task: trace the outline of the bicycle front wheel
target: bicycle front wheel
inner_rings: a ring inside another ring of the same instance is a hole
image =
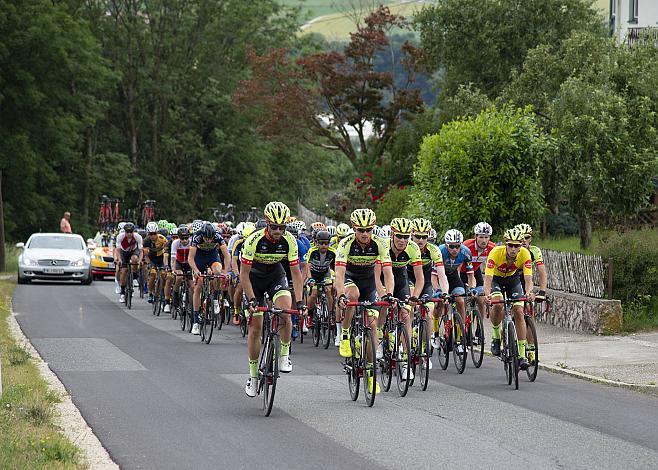
[[[313,313],[312,320],[312,327],[313,343],[315,347],[318,347],[320,343],[322,334],[322,330],[320,317],[317,310]]]
[[[365,400],[368,407],[372,407],[374,405],[376,394],[377,380],[376,347],[371,329],[366,329],[363,333],[361,358],[362,362],[365,366],[363,375],[364,381],[364,390]],[[368,387],[370,381],[372,384],[372,388]]]
[[[452,350],[454,363],[457,370],[458,374],[462,374],[465,370],[467,351],[466,337],[463,320],[457,311],[453,311],[452,343],[453,347]]]
[[[430,345],[428,323],[426,319],[422,319],[419,324],[418,331],[418,340],[416,357],[418,358],[420,379],[421,388],[423,391],[427,390],[429,379]]]
[[[353,328],[350,333],[350,343],[353,355],[345,360],[346,372],[348,376],[348,384],[350,392],[350,396],[353,401],[358,400],[360,385],[360,378],[359,371],[361,360],[356,358],[354,354],[356,353],[356,344],[354,338],[357,331]]]
[[[406,396],[408,390],[411,370],[411,365],[410,342],[408,333],[404,324],[400,323],[396,327],[397,332],[396,336],[397,342],[396,350],[397,354],[395,358],[396,368],[396,378],[399,395],[402,397]]]
[[[537,332],[534,321],[530,316],[525,316],[526,330],[531,333],[533,340],[526,345],[526,355],[529,365],[527,370],[526,370],[528,378],[533,383],[537,377],[539,360]]]
[[[442,370],[446,370],[448,366],[450,353],[449,350],[451,343],[452,328],[449,322],[447,315],[442,315],[436,335],[438,344],[437,352],[438,360]]]
[[[474,365],[478,369],[481,365],[483,360],[485,343],[483,322],[482,317],[477,309],[473,309],[470,313],[471,315],[471,319],[469,339],[469,347],[471,354],[471,358]]]
[[[392,340],[393,335],[389,331],[387,322],[383,329],[382,338],[380,338],[382,347],[382,358],[377,361],[380,369],[380,375],[382,387],[384,391],[389,392],[392,380],[392,362],[394,343]]]
[[[263,412],[265,417],[270,416],[273,406],[279,370],[280,338],[276,335],[270,335],[266,341],[266,345],[261,354],[265,354],[264,369],[261,373],[261,379],[263,382]]]
[[[126,306],[130,311],[132,304],[132,299],[133,289],[132,285],[133,281],[132,270],[130,266],[127,274],[127,278],[125,290],[125,298]]]

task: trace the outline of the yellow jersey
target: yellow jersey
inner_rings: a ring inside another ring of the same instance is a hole
[[[532,275],[532,259],[529,250],[522,247],[513,262],[508,264],[506,245],[501,245],[493,248],[489,254],[486,262],[485,275],[492,275],[498,277],[509,277],[514,275],[521,269],[524,275]]]

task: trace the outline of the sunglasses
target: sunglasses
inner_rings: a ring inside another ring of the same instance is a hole
[[[519,243],[506,243],[507,246],[513,248],[520,248],[521,246],[521,244]]]
[[[459,244],[450,244],[449,243],[448,248],[452,249],[456,249],[460,248],[461,245]]]
[[[373,231],[373,227],[367,227],[365,228],[357,228],[356,230],[360,233],[369,233]]]
[[[281,231],[285,230],[286,226],[287,225],[273,224],[269,224],[268,227],[273,230]]]
[[[396,239],[406,240],[410,238],[410,236],[408,235],[398,234],[396,234],[394,235]]]
[[[525,240],[529,240],[532,239],[532,235],[525,235],[524,238]]]
[[[318,241],[317,244],[320,245],[329,245],[329,242],[327,241]]]
[[[423,240],[428,239],[428,235],[414,235],[412,236],[416,239]]]
[[[183,237],[179,237],[180,240],[185,241],[189,239],[189,236],[185,236]]]

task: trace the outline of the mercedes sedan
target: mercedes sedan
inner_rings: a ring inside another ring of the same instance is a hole
[[[18,284],[25,284],[35,279],[48,280],[75,280],[80,281],[84,284],[90,284],[93,280],[90,265],[90,255],[86,244],[81,236],[76,234],[50,233],[36,233],[31,236],[26,243],[17,243],[17,247],[23,250],[18,259]]]

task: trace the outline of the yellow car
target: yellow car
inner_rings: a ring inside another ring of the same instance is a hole
[[[114,239],[111,235],[97,233],[95,238],[87,241],[91,256],[91,271],[94,279],[101,279],[105,276],[110,276],[114,277],[115,273],[115,266],[113,254]]]

